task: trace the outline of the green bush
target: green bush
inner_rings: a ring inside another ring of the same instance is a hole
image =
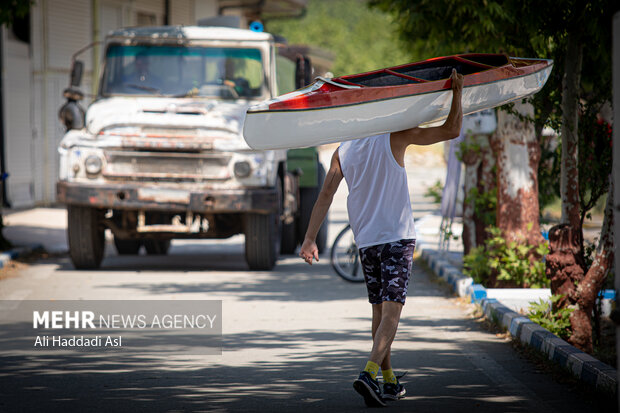
[[[480,246],[473,249],[464,258],[464,273],[473,278],[475,282],[490,287],[496,286],[491,284],[535,288],[541,288],[550,286],[545,274],[545,263],[541,260],[549,251],[547,242],[536,246],[520,243],[513,241],[509,242],[501,236],[501,229],[494,227],[490,227],[486,229],[490,235],[484,246]],[[531,255],[540,259],[529,260]]]
[[[433,199],[433,203],[437,204],[441,204],[444,185],[443,184],[440,180],[437,180],[433,185],[428,188],[424,195]]]
[[[473,202],[474,212],[475,216],[478,217],[485,227],[493,226],[496,220],[497,200],[497,187],[493,188],[488,192],[481,192],[478,188],[474,187],[468,193],[465,201],[466,203]]]
[[[555,303],[563,297],[562,295],[554,295],[550,297],[551,304],[542,299],[537,302],[530,302],[528,317],[534,322],[561,338],[566,340],[570,337],[571,333],[570,315],[574,309],[570,308],[565,308],[554,310],[551,309],[555,308]]]

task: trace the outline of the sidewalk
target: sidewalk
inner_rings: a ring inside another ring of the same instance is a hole
[[[16,211],[3,210],[3,219],[5,227],[3,231],[4,236],[16,247],[29,247],[33,248],[42,246],[47,252],[54,253],[61,253],[69,251],[66,237],[67,217],[65,208],[43,208],[42,207]]]
[[[474,284],[473,280],[463,274],[463,255],[461,242],[451,241],[449,248],[443,251],[439,249],[439,230],[441,217],[436,215],[428,215],[417,221],[419,238],[418,249],[422,251],[422,258],[436,275],[447,281],[457,295],[468,298],[480,304],[486,317],[506,330],[522,343],[531,346],[543,354],[550,360],[569,371],[577,378],[601,390],[611,392],[616,392],[618,374],[616,370],[593,357],[579,350],[532,321],[522,314],[527,313],[530,303],[549,299],[551,294],[550,289],[486,288],[479,284]],[[612,306],[609,294],[604,294],[602,303],[603,315],[608,315]],[[456,223],[451,230],[456,234],[461,234],[461,223]]]

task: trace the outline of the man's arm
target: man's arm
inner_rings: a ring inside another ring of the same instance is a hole
[[[420,128],[417,127],[397,132],[392,133],[392,142],[398,146],[403,148],[411,144],[420,145],[428,145],[447,140],[457,137],[460,133],[463,114],[461,101],[462,97],[463,79],[463,75],[459,74],[453,69],[451,76],[453,96],[449,114],[444,124],[438,127]]]
[[[303,244],[301,248],[300,255],[311,266],[313,258],[319,261],[318,252],[318,248],[315,241],[322,223],[326,216],[334,196],[343,177],[339,160],[338,150],[336,150],[332,156],[330,167],[326,175],[325,181],[313,208]]]

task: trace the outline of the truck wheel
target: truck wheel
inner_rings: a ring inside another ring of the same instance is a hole
[[[114,243],[117,251],[119,255],[137,255],[141,246],[140,240],[128,239],[119,239],[114,236]]]
[[[171,240],[163,240],[146,239],[142,241],[148,255],[166,255],[168,251],[171,244]]]
[[[67,209],[68,213],[68,237],[70,257],[76,269],[95,269],[99,267],[103,258],[105,245],[104,234],[104,227],[99,223],[101,215],[100,211],[94,208],[81,206],[69,205]]]
[[[279,206],[279,210],[273,213],[267,214],[262,214],[252,213],[247,215],[245,227],[245,250],[246,262],[251,270],[271,270],[275,266],[280,250],[280,237],[282,228],[280,219],[281,211],[282,187],[280,182],[276,182],[278,197],[277,203]]]
[[[303,238],[308,227],[312,210],[325,180],[326,172],[322,164],[319,161],[318,166],[318,183],[317,187],[300,189],[300,214],[298,232],[300,238],[300,242],[303,242]],[[327,244],[328,220],[327,217],[318,231],[316,242],[319,252],[322,253],[325,251]]]

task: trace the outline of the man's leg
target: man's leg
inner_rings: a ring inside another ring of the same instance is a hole
[[[365,278],[368,293],[369,301],[372,305],[372,326],[371,330],[374,342],[375,335],[380,325],[382,317],[381,290],[382,286],[381,277],[380,246],[375,246],[366,248],[360,250],[360,258]],[[363,396],[367,406],[384,406],[386,405],[382,398],[380,386],[376,379],[376,376],[382,363],[375,363],[369,360],[364,369],[358,378],[352,385],[358,393]]]
[[[413,253],[415,245],[415,240],[403,240],[366,248],[360,250],[360,256],[373,313],[372,324],[373,347],[365,369],[354,383],[354,388],[363,396],[367,406],[385,406],[385,398],[395,400],[404,396],[405,392],[404,386],[399,383],[391,368],[391,345],[395,337],[402,309],[406,298],[409,275],[411,270]],[[379,368],[384,372],[384,391],[382,393],[376,378]]]
[[[396,333],[403,305],[402,303],[390,301],[386,301],[381,304],[381,316],[380,321],[373,338],[373,345],[370,356],[370,361],[380,365],[382,369],[387,369],[391,368],[390,364],[390,349]],[[374,326],[374,311],[373,313],[373,328]]]
[[[382,314],[382,303],[380,304],[372,304],[372,338],[374,343],[376,332],[381,322]],[[376,364],[379,364],[382,371],[384,372],[391,369],[391,345],[388,349],[387,353],[382,362]]]

